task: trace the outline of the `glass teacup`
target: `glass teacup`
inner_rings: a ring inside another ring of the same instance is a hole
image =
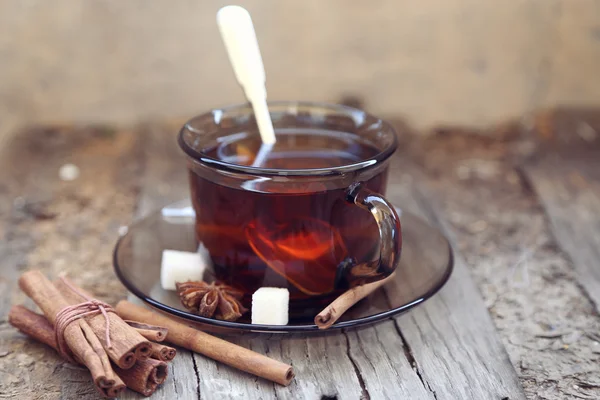
[[[278,102],[268,104],[278,141],[260,166],[252,166],[261,144],[252,110],[248,104],[213,110],[190,120],[180,131],[179,144],[188,156],[191,197],[196,216],[196,236],[211,255],[217,279],[241,290],[248,296],[261,287],[287,287],[290,291],[291,312],[296,315],[307,311],[307,303],[317,308],[350,287],[384,278],[394,271],[399,261],[401,248],[401,228],[397,212],[384,197],[390,157],[397,148],[396,133],[387,123],[358,109],[337,105],[300,102]]]

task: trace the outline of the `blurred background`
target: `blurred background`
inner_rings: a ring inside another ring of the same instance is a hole
[[[512,0],[489,2],[474,0],[388,0],[356,1],[329,0],[279,1],[239,1],[253,16],[267,72],[267,86],[270,100],[295,99],[337,102],[349,97],[359,99],[367,110],[385,117],[403,118],[423,133],[438,125],[488,126],[541,109],[557,106],[600,107],[600,0]],[[217,9],[230,2],[190,0],[89,0],[0,0],[0,141],[25,124],[99,123],[130,124],[145,120],[186,118],[216,106],[245,101],[233,76],[214,20]]]

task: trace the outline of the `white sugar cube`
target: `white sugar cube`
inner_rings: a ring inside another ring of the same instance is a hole
[[[288,321],[289,297],[289,291],[285,288],[263,287],[255,292],[252,297],[252,310],[251,312],[252,324],[281,325],[287,325]]]
[[[171,250],[163,250],[161,266],[161,285],[164,290],[176,290],[175,282],[197,281],[202,280],[206,267],[206,262],[202,254],[195,252],[190,252]]]

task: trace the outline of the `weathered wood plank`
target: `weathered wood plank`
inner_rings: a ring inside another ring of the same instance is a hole
[[[118,226],[130,219],[135,192],[135,169],[140,160],[136,153],[136,138],[129,132],[115,132],[99,128],[27,129],[9,143],[0,159],[0,180],[6,200],[1,202],[0,231],[6,238],[0,251],[2,284],[0,288],[1,318],[5,318],[10,304],[25,302],[32,305],[18,289],[15,278],[26,268],[39,268],[52,277],[59,272],[68,272],[77,282],[88,286],[94,284],[98,295],[111,300],[121,297],[123,292],[119,284],[114,279],[110,254]],[[61,398],[98,399],[87,371],[63,362],[50,350],[27,339],[4,322],[0,328],[2,357],[0,357],[0,395],[7,397],[56,399]],[[80,175],[75,181],[60,181],[58,170],[64,163],[72,163],[78,166]]]
[[[347,354],[346,340],[341,334],[306,338],[297,337],[293,338],[273,337],[267,340],[261,336],[252,338],[227,337],[226,339],[235,343],[271,357],[292,364],[295,370],[296,378],[287,388],[252,376],[215,362],[197,354],[196,360],[200,374],[200,394],[202,399],[274,398],[285,399],[335,397],[353,399],[361,398],[360,384]]]
[[[600,306],[600,148],[596,146],[595,150],[563,154],[559,152],[541,156],[525,164],[523,168],[530,184],[539,197],[551,223],[552,232],[561,247],[569,256],[573,263],[579,282],[595,305],[597,313]]]
[[[256,396],[261,396],[265,398],[270,398],[274,397],[274,384],[264,380],[219,363],[198,354],[193,354],[199,377],[199,397],[202,399],[239,399],[252,398]],[[246,340],[235,341],[242,346],[261,352],[261,350],[253,348]]]
[[[519,377],[527,398],[542,398],[553,400],[576,397],[599,398],[600,389],[586,383],[595,381],[599,355],[594,352],[598,345],[586,332],[598,332],[600,319],[579,283],[573,266],[554,238],[545,212],[527,179],[515,169],[515,160],[540,149],[532,143],[530,135],[517,135],[519,143],[450,131],[417,143],[405,157],[414,160],[426,174],[413,174],[409,166],[405,167],[402,180],[419,185],[425,181],[427,199],[443,217],[444,225],[463,258],[471,276],[475,280]],[[573,135],[567,140],[567,132],[573,133],[581,122],[580,117],[571,115],[573,129],[564,130],[564,139],[573,145]],[[550,123],[549,128],[563,130],[563,118]],[[558,141],[544,147],[565,148]]]
[[[32,179],[33,171],[41,169],[44,161],[41,157],[35,157],[36,151],[29,144],[32,135],[39,133],[42,139],[47,136],[38,131],[34,133],[25,133],[14,138],[0,154],[0,219],[0,256],[2,260],[0,282],[0,320],[5,320],[9,310],[19,273],[26,265],[26,256],[35,244],[35,239],[28,233],[36,216],[30,212],[31,207],[39,206],[41,199],[28,199],[25,194],[31,195],[34,190]],[[38,180],[50,179],[50,174],[55,173],[60,165],[59,160],[51,159],[47,161],[47,168],[39,172]]]
[[[407,348],[399,333],[395,321],[391,320],[379,323],[374,326],[344,333],[348,340],[349,354],[361,376],[366,391],[371,399],[431,399],[435,399],[434,394],[422,383],[415,370],[411,365],[406,353]]]
[[[352,361],[348,355],[348,344],[346,338],[338,332],[326,335],[313,337],[281,339],[277,348],[277,342],[269,342],[269,346],[273,355],[279,354],[294,366],[297,377],[292,385],[286,388],[276,387],[277,397],[285,399],[312,398],[364,399],[366,394],[361,386],[360,378],[355,372]]]
[[[431,391],[437,399],[524,399],[524,394],[516,373],[477,288],[469,274],[462,257],[454,242],[455,264],[453,274],[446,286],[439,293],[424,304],[396,320],[408,348],[409,357],[427,389]],[[416,213],[440,228],[453,240],[447,224],[432,205],[431,198],[420,193],[427,188],[403,179],[400,171],[410,171],[417,178],[420,174],[415,166],[401,161],[396,157],[397,174],[391,173],[388,194],[390,201]],[[393,291],[387,290],[388,296],[394,296]]]

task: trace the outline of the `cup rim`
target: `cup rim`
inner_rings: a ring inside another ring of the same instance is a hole
[[[213,116],[216,111],[227,112],[249,107],[249,103],[240,103],[228,106],[216,108],[194,117],[186,122],[178,133],[178,143],[181,149],[194,161],[215,169],[230,172],[261,176],[288,176],[307,177],[341,175],[369,168],[380,164],[386,160],[396,151],[398,144],[397,134],[394,128],[387,122],[363,110],[344,105],[321,102],[303,101],[270,101],[267,106],[288,106],[319,107],[335,111],[341,111],[348,114],[355,113],[360,113],[365,117],[375,120],[381,127],[378,131],[387,132],[392,135],[392,142],[377,154],[358,162],[327,168],[283,169],[266,168],[236,164],[217,159],[195,149],[189,145],[184,137],[186,131],[190,131],[190,123],[195,120]]]

